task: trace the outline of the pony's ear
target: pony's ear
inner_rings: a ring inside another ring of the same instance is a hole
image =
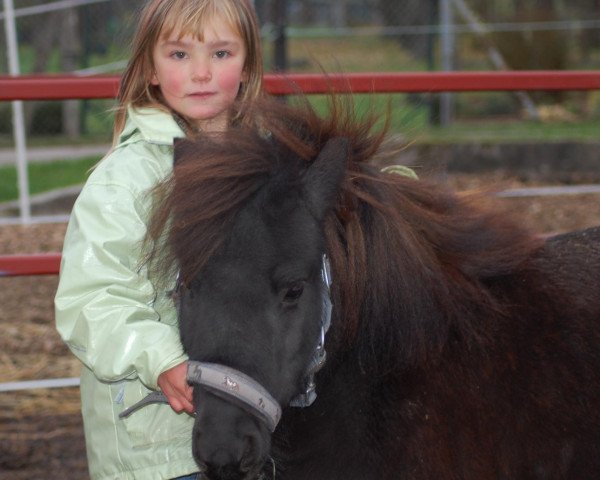
[[[174,164],[176,164],[189,155],[194,153],[198,151],[196,143],[194,141],[184,138],[174,138],[173,144],[174,146]]]
[[[350,145],[348,139],[343,137],[337,137],[329,140],[308,169],[304,177],[304,190],[309,208],[315,217],[319,219],[323,219],[330,209],[334,207],[339,189],[345,174]]]

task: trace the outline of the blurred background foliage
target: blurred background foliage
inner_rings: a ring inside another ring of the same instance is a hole
[[[254,0],[261,22],[267,71],[307,72],[340,72],[433,71],[442,69],[440,0]],[[508,69],[591,70],[600,67],[600,0],[459,0],[473,16],[467,17],[454,7],[451,20],[454,36],[451,62],[455,70],[485,70],[497,68],[489,55],[492,50],[500,54]],[[71,8],[56,8],[57,1],[15,0],[20,66],[22,74],[42,73],[117,74],[123,69],[129,52],[128,46],[142,0],[82,0]],[[110,142],[112,101],[25,102],[28,142]],[[512,93],[501,92],[455,94],[452,114],[454,131],[462,132],[465,125],[481,126],[482,122],[527,121],[523,107]],[[530,93],[542,122],[563,124],[563,135],[576,130],[573,124],[600,125],[600,92]],[[375,100],[376,105],[392,102],[394,115],[393,128],[410,136],[414,131],[426,136],[431,131],[438,136],[439,104],[437,95],[402,95]],[[0,145],[12,143],[12,121],[10,103],[0,103]],[[4,23],[0,21],[0,75],[8,71]],[[523,131],[538,131],[535,124]]]

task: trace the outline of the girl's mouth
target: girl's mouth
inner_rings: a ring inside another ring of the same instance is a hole
[[[187,95],[194,98],[196,98],[203,99],[208,98],[214,95],[216,93],[212,92],[197,92]]]

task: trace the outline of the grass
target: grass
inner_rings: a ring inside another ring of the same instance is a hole
[[[527,121],[517,121],[493,120],[474,122],[457,122],[447,127],[428,126],[427,121],[427,111],[420,105],[414,105],[399,97],[390,99],[393,113],[391,125],[391,133],[400,133],[407,143],[465,143],[540,142],[550,142],[571,141],[578,142],[597,141],[600,130],[600,120],[571,123],[542,123]],[[30,194],[35,194],[60,188],[81,184],[86,180],[89,169],[99,160],[98,156],[79,159],[29,164]],[[18,199],[16,168],[12,166],[0,166],[0,202]],[[356,102],[363,109],[371,108],[383,112],[387,107],[387,100],[382,98],[375,100],[367,96],[359,97]],[[325,99],[316,96],[312,100],[319,111],[324,109]]]
[[[111,145],[111,140],[110,135],[82,135],[77,138],[67,138],[61,135],[49,135],[47,136],[28,136],[26,140],[27,148],[63,147],[68,146]],[[12,136],[8,134],[0,134],[0,148],[5,149],[14,149],[14,140]]]
[[[544,123],[522,120],[498,121],[489,120],[473,121],[457,122],[447,127],[427,126],[411,138],[416,142],[438,143],[458,143],[462,142],[495,143],[503,143],[512,142],[519,143],[542,142],[554,143],[563,142],[588,142],[600,140],[598,133],[600,129],[600,120],[592,120],[573,123],[569,122]]]
[[[358,111],[363,112],[370,110],[377,112],[386,112],[389,101],[392,113],[391,133],[400,134],[407,143],[485,143],[489,144],[506,142],[522,143],[533,142],[578,142],[599,141],[600,119],[574,122],[543,123],[521,120],[492,119],[486,120],[457,121],[446,127],[428,125],[428,110],[425,104],[412,101],[405,95],[382,96],[358,95],[355,100]],[[28,170],[30,186],[30,193],[34,194],[83,183],[89,170],[99,159],[97,156],[79,159],[51,162],[31,163]],[[14,166],[0,166],[0,203],[18,198],[16,170]],[[312,96],[311,101],[317,110],[323,112],[326,108],[326,99],[321,96]],[[55,137],[51,142],[40,142],[40,145],[61,144]]]
[[[430,98],[424,95],[392,94],[394,95],[355,95],[354,102],[359,117],[369,110],[384,116],[389,107],[391,111],[390,133],[399,134],[411,142],[442,143],[482,142],[487,143],[515,142],[519,143],[534,142],[584,142],[600,140],[600,116],[587,119],[579,118],[568,120],[559,120],[533,121],[520,118],[518,112],[508,114],[482,117],[466,115],[455,120],[448,126],[436,126],[430,122]],[[322,113],[326,111],[327,97],[315,94],[309,98],[317,111]]]
[[[90,168],[98,162],[99,157],[89,157],[75,160],[66,160],[53,162],[35,163],[30,164],[28,170],[30,189],[30,194],[34,195],[40,193],[83,183]],[[12,166],[0,166],[0,202],[18,199],[17,176],[16,168]]]

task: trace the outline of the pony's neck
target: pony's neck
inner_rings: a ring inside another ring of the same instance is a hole
[[[356,346],[362,364],[379,371],[440,361],[450,340],[463,342],[475,349],[484,349],[489,339],[485,333],[485,322],[501,321],[505,307],[486,285],[494,278],[511,274],[541,244],[531,234],[497,210],[481,207],[478,198],[464,199],[428,182],[400,179],[391,181],[363,178],[360,192],[354,192],[356,207],[349,220],[331,219],[327,231],[336,283],[335,295],[343,327],[338,336],[343,344]]]

